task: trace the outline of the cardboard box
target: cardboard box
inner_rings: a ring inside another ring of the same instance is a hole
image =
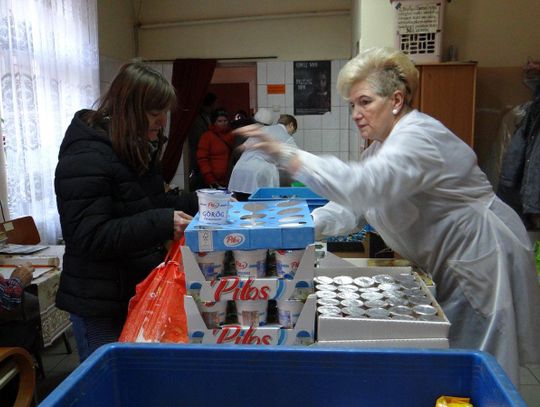
[[[447,339],[450,323],[428,288],[416,274],[422,289],[437,309],[441,321],[416,321],[383,319],[325,317],[318,315],[317,320],[317,341],[343,341],[352,340],[356,341],[371,340],[422,339]],[[331,268],[315,268],[315,275],[334,277],[340,275],[346,275],[354,277],[365,276],[373,276],[379,274],[386,274],[395,275],[412,271],[410,267],[359,267],[355,268],[345,267],[335,267]]]
[[[236,249],[241,250],[266,249],[296,249],[303,248],[314,242],[314,224],[307,203],[302,200],[295,200],[277,201],[237,202],[231,202],[228,212],[228,222],[223,225],[200,225],[198,213],[190,223],[185,232],[186,245],[194,252],[204,252]],[[253,207],[258,209],[252,212]]]
[[[343,347],[352,348],[356,347],[367,348],[421,348],[444,349],[449,348],[449,343],[447,338],[418,338],[416,339],[386,339],[364,340],[350,340],[328,341],[318,341],[311,346],[318,347]]]
[[[243,279],[234,276],[230,276],[207,282],[197,263],[193,253],[188,246],[181,247],[187,289],[188,293],[197,297],[204,301],[237,300],[255,300],[288,299],[295,295],[306,296],[313,291],[313,284],[315,257],[315,244],[310,244],[306,249],[295,274],[295,278],[290,280],[274,277],[251,279]]]
[[[186,295],[183,300],[187,316],[189,343],[215,344],[254,345],[309,345],[313,343],[315,339],[315,326],[316,298],[314,294],[310,294],[307,298],[299,317],[293,329],[288,329],[282,328],[278,325],[267,325],[259,327],[249,327],[237,325],[225,325],[217,329],[208,329],[199,311],[195,300],[192,296]]]

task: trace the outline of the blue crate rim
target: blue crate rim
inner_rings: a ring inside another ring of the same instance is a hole
[[[194,349],[211,352],[222,352],[230,354],[248,352],[255,353],[259,352],[267,354],[276,352],[298,354],[317,351],[318,354],[347,353],[392,356],[397,354],[414,355],[432,355],[436,357],[445,357],[453,355],[474,358],[482,361],[485,368],[493,374],[505,395],[512,401],[519,401],[518,406],[526,406],[522,400],[521,395],[511,382],[505,372],[492,355],[482,351],[463,349],[451,349],[389,348],[355,348],[333,347],[314,347],[280,346],[227,345],[179,344],[147,343],[121,343],[117,342],[101,346],[94,352],[42,401],[43,404],[52,405],[61,401],[65,394],[74,388],[80,378],[84,376],[95,368],[96,363],[103,359],[113,360],[115,355],[119,350],[120,356],[131,350],[147,350],[151,352],[158,349],[172,351],[179,350],[184,351]]]

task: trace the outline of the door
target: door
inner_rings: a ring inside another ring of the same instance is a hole
[[[216,107],[223,107],[229,114],[229,119],[233,120],[235,113],[241,110],[243,110],[248,116],[251,115],[250,102],[249,83],[221,83],[217,84],[210,84],[208,90],[209,91],[217,95]]]
[[[417,97],[413,105],[419,106],[419,110],[435,118],[440,121],[471,147],[474,143],[474,118],[475,112],[476,64],[470,63],[457,63],[455,64],[436,64],[419,66],[420,76],[420,83]]]

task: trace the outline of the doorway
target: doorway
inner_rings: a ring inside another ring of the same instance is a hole
[[[214,92],[218,98],[216,102],[216,107],[222,107],[226,109],[231,120],[238,110],[243,110],[252,117],[257,107],[257,66],[256,62],[218,62],[208,88],[208,92]],[[189,186],[189,156],[184,154],[184,185]]]

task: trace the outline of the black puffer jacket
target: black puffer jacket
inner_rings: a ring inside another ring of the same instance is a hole
[[[164,258],[163,242],[173,237],[173,210],[178,209],[193,215],[197,210],[197,201],[194,194],[182,195],[169,195],[164,193],[164,181],[155,162],[146,174],[139,176],[119,160],[105,131],[89,127],[81,118],[85,111],[76,114],[67,130],[61,146],[55,177],[55,189],[63,236],[66,245],[60,284],[55,303],[59,308],[81,316],[125,317],[128,300],[133,296],[135,285],[144,279]]]

